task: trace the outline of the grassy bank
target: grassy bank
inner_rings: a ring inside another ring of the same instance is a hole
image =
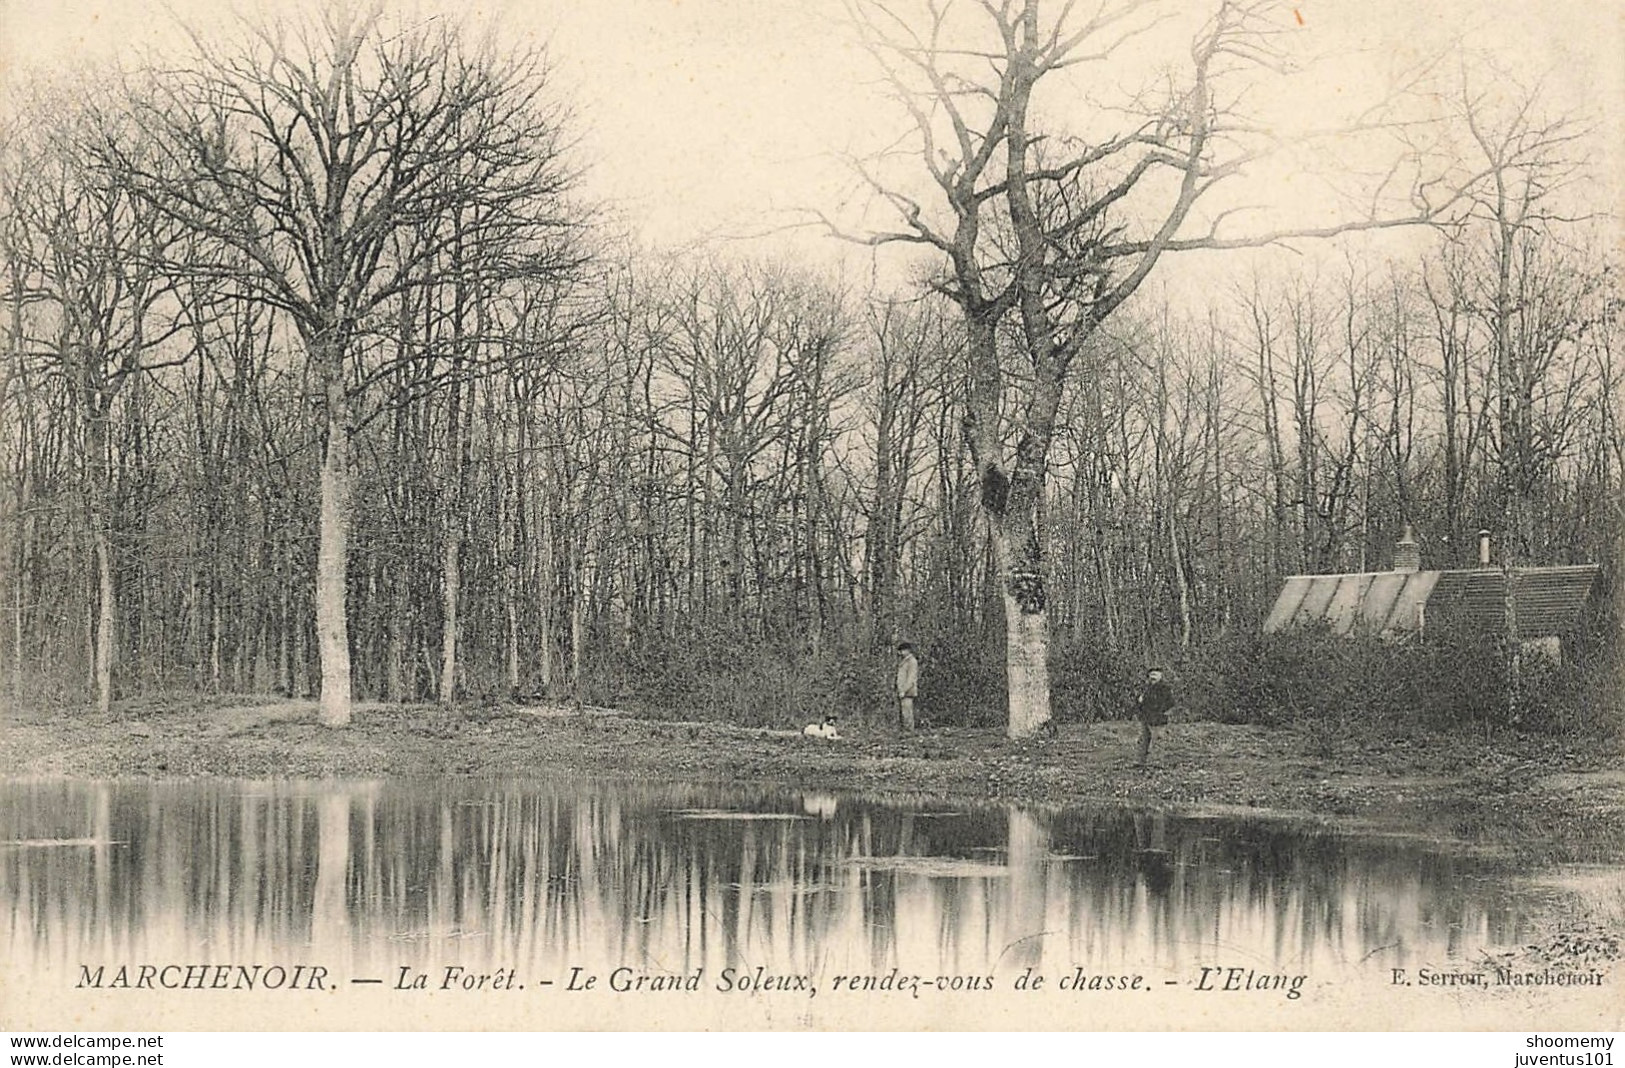
[[[320,728],[312,702],[185,698],[126,702],[105,719],[80,709],[13,713],[0,724],[0,745],[10,777],[327,777],[584,774],[667,780],[747,782],[826,790],[860,790],[885,795],[927,794],[1045,805],[1108,802],[1183,807],[1233,807],[1309,814],[1507,850],[1546,863],[1625,861],[1625,764],[1616,748],[1510,733],[1489,737],[1456,732],[1393,738],[1355,728],[1337,735],[1295,727],[1177,721],[1160,733],[1149,769],[1132,765],[1135,726],[1129,722],[1066,723],[1050,738],[1016,743],[983,728],[931,728],[904,736],[884,727],[856,725],[838,743],[787,732],[714,723],[648,720],[601,711],[538,707],[361,706],[348,730]]]

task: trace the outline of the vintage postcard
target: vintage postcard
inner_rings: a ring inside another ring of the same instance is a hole
[[[11,1031],[1090,1030],[1614,1032],[1625,1024],[1625,321],[1620,286],[1625,7],[1283,0],[600,0],[0,3],[0,1029]]]

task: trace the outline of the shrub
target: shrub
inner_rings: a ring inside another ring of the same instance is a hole
[[[916,642],[921,661],[918,708],[921,725],[938,726],[942,725],[988,727],[1003,725],[1007,707],[1006,669],[1002,640],[990,640],[977,632],[935,636]]]
[[[1509,704],[1504,651],[1492,638],[1435,626],[1424,638],[1389,640],[1370,635],[1340,636],[1323,627],[1229,637],[1160,661],[1171,668],[1179,716],[1227,723],[1296,726],[1324,737],[1327,748],[1347,733],[1372,729],[1392,738],[1433,731],[1521,730],[1571,737],[1599,738],[1617,734],[1625,717],[1614,644],[1601,629],[1590,643],[1576,641],[1570,661],[1559,665],[1528,657],[1516,710]],[[790,730],[834,712],[844,722],[892,723],[892,679],[897,659],[890,648],[871,649],[865,637],[843,642],[778,641],[724,627],[707,634],[636,641],[624,653],[597,645],[587,665],[582,699],[658,717],[707,719]],[[970,629],[915,636],[921,660],[919,711],[921,725],[996,727],[1004,723],[1006,700],[1003,636]],[[1146,656],[1076,640],[1052,645],[1050,667],[1053,713],[1061,723],[1127,718],[1142,682]]]
[[[1052,697],[1052,712],[1058,721],[1091,722],[1131,717],[1143,681],[1144,667],[1141,657],[1125,657],[1118,651],[1102,643],[1074,643],[1052,651],[1050,670]]]
[[[1250,636],[1197,649],[1180,667],[1179,690],[1182,705],[1197,718],[1261,725],[1292,724],[1334,732],[1373,727],[1395,737],[1416,732],[1511,729],[1596,737],[1617,732],[1621,719],[1617,688],[1607,684],[1613,668],[1604,656],[1577,657],[1562,665],[1537,657],[1525,657],[1516,711],[1509,700],[1505,650],[1496,639],[1467,631],[1436,628],[1423,637],[1390,640],[1368,635],[1340,636],[1325,628],[1301,628],[1276,634]]]

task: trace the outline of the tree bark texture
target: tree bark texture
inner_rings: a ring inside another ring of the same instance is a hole
[[[350,480],[346,402],[342,384],[333,381],[327,388],[327,434],[321,472],[316,602],[316,624],[321,663],[320,722],[327,727],[346,727],[351,721],[352,689],[347,610],[348,541],[350,524]]]

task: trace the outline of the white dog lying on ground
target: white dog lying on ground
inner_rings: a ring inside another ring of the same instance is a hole
[[[840,736],[836,727],[836,717],[832,715],[827,715],[822,723],[807,724],[802,733],[809,737],[820,738],[830,740],[839,740]]]

